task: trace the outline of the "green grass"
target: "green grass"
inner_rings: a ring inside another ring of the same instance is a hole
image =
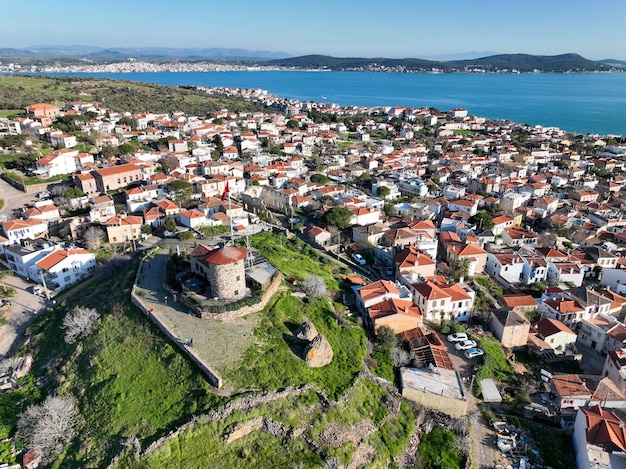
[[[420,469],[460,469],[465,467],[465,458],[457,449],[457,445],[458,437],[451,431],[442,427],[435,426],[431,432],[422,437],[418,450],[420,463],[416,466]]]
[[[254,408],[247,412],[237,411],[223,420],[204,420],[175,438],[167,441],[163,445],[139,460],[127,449],[116,467],[143,469],[150,468],[173,467],[197,468],[210,467],[230,468],[241,467],[261,468],[272,467],[323,467],[325,458],[333,457],[342,465],[348,465],[357,448],[358,441],[347,441],[337,447],[327,446],[319,435],[331,424],[338,425],[340,429],[358,428],[365,419],[373,421],[379,428],[368,435],[363,434],[363,442],[377,451],[369,467],[388,467],[392,457],[402,453],[414,428],[415,410],[409,403],[403,402],[397,415],[390,415],[383,402],[386,391],[374,382],[362,380],[349,390],[345,400],[329,407],[320,407],[318,395],[313,390],[302,395],[274,401]],[[300,437],[272,436],[259,429],[231,443],[225,443],[225,436],[256,416],[262,416],[283,424],[287,435],[291,429],[303,428],[305,437],[313,441],[320,450],[315,450]]]
[[[5,171],[4,175],[9,178],[12,179],[18,183],[22,183],[22,182],[26,185],[33,185],[38,184],[55,182],[67,180],[70,180],[71,176],[69,174],[65,174],[53,176],[49,178],[42,178],[26,176],[21,176],[13,172],[9,171]]]
[[[312,247],[295,237],[289,240],[282,234],[278,235],[270,232],[264,232],[250,238],[251,244],[272,263],[277,266],[286,278],[294,277],[299,279],[303,279],[310,275],[323,275],[329,290],[339,291],[339,284],[336,278],[348,272],[345,268],[318,254]]]
[[[233,383],[237,389],[252,389],[275,390],[285,387],[302,385],[311,382],[319,385],[331,399],[335,399],[351,386],[357,374],[363,367],[363,360],[365,353],[365,338],[363,330],[357,327],[341,327],[336,325],[332,311],[324,300],[306,302],[287,294],[278,294],[274,302],[265,308],[261,321],[254,334],[258,345],[251,347],[244,353],[241,365],[224,376],[225,380]],[[333,362],[322,368],[309,368],[300,356],[305,345],[293,337],[293,333],[306,317],[314,323],[318,332],[322,334],[331,344],[334,353]]]
[[[62,457],[55,462],[55,467],[101,467],[120,450],[120,442],[130,436],[137,436],[144,444],[162,436],[197,412],[203,412],[221,403],[222,399],[210,393],[206,382],[198,369],[168,343],[157,329],[127,300],[138,263],[135,259],[125,268],[108,278],[96,278],[71,298],[38,318],[31,326],[29,331],[32,335],[30,350],[35,356],[34,370],[47,378],[46,391],[70,394],[78,399],[80,410],[85,422],[79,436]],[[62,339],[61,323],[65,311],[78,304],[95,307],[102,315],[92,334],[75,345],[67,345]],[[0,423],[14,429],[14,422],[0,413]]]
[[[0,118],[6,118],[16,116],[21,116],[25,115],[25,114],[24,110],[20,109],[0,109]]]
[[[514,370],[508,362],[500,344],[494,337],[487,335],[481,338],[477,338],[478,345],[485,353],[480,364],[478,366],[478,370],[476,374],[475,384],[479,389],[481,380],[486,379],[493,379],[497,381],[504,381],[514,377]]]
[[[0,199],[0,211],[4,206],[5,201],[4,199]]]

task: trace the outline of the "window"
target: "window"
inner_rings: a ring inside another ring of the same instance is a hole
[[[237,290],[236,291],[235,289],[234,294],[236,297],[239,293],[239,291]]]
[[[236,281],[240,281],[241,277],[239,276],[237,276],[236,279]]]
[[[71,278],[70,276],[68,276],[64,277],[65,284],[66,283],[70,282]]]

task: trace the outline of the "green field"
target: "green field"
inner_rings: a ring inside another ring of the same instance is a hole
[[[232,111],[239,112],[263,110],[263,106],[240,99],[222,96],[212,96],[198,90],[182,87],[172,87],[128,81],[93,78],[31,76],[22,75],[16,76],[0,75],[0,109],[7,110],[8,115],[16,114],[13,110],[22,110],[32,103],[45,102],[60,106],[75,101],[99,102],[102,106],[115,111],[144,112],[167,112],[182,111],[192,115],[203,116],[224,106]]]

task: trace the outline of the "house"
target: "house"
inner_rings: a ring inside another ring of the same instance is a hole
[[[391,328],[397,334],[422,326],[422,316],[418,307],[414,305],[411,300],[390,298],[373,305],[368,308],[364,317],[366,324],[375,331],[384,326]]]
[[[522,314],[536,310],[538,306],[537,300],[530,295],[524,294],[507,294],[500,297],[502,301],[506,308],[513,310]]]
[[[44,220],[34,218],[30,219],[19,219],[9,220],[2,223],[2,230],[3,236],[8,240],[3,244],[14,244],[19,242],[24,239],[33,239],[47,232],[48,228],[48,223]]]
[[[596,314],[598,315],[583,319],[580,324],[580,330],[578,336],[578,340],[583,344],[603,354],[611,350],[620,350],[626,347],[626,326],[613,317],[605,314]]]
[[[430,279],[424,282],[415,283],[410,286],[413,294],[413,301],[420,309],[424,318],[435,323],[439,323],[443,320],[458,320],[468,318],[473,307],[475,292],[468,287],[458,283],[451,285],[440,279]]]
[[[143,223],[142,217],[123,214],[119,214],[111,218],[104,224],[107,232],[107,237],[110,243],[125,243],[130,241],[139,239],[141,232],[141,227]]]
[[[536,245],[539,237],[537,233],[531,230],[520,227],[514,227],[504,228],[502,235],[502,239],[504,244],[510,246],[532,246]]]
[[[568,298],[558,297],[560,298],[548,299],[544,299],[543,302],[539,305],[538,310],[542,315],[542,317],[553,319],[562,323],[573,330],[580,321],[586,317],[585,310],[577,301]]]
[[[356,307],[364,316],[368,307],[391,298],[400,299],[400,292],[398,288],[394,283],[384,280],[380,280],[371,284],[361,287],[356,290]]]
[[[35,278],[40,274],[35,264],[39,260],[54,250],[61,247],[45,239],[24,239],[17,243],[4,247],[4,253],[9,269],[17,275],[27,279],[31,279]]]
[[[38,159],[35,163],[36,168],[35,173],[45,175],[51,177],[59,175],[70,174],[77,170],[80,165],[78,163],[79,151],[69,148],[56,150]]]
[[[494,236],[499,236],[503,234],[504,229],[515,226],[515,219],[507,215],[500,215],[493,218],[494,227],[491,230]]]
[[[469,276],[473,276],[484,273],[488,253],[481,247],[477,244],[473,243],[464,243],[462,244],[448,244],[446,247],[446,255],[449,265],[453,266],[460,262],[465,260],[467,261],[468,269],[467,273]]]
[[[73,177],[73,181],[75,185],[83,191],[87,196],[91,196],[96,194],[99,192],[96,183],[95,177],[90,173],[76,173]]]
[[[397,277],[401,282],[408,286],[420,279],[427,279],[435,276],[436,262],[429,256],[419,251],[413,246],[409,246],[395,251],[394,256],[394,263],[396,267]]]
[[[61,112],[59,108],[51,104],[45,103],[37,103],[29,105],[25,109],[26,113],[26,117],[34,119],[40,122],[45,128],[51,125],[55,118],[59,116]]]
[[[592,396],[592,392],[588,388],[585,381],[578,374],[552,374],[550,381],[550,387],[555,397],[556,406],[562,411],[565,409],[577,409],[587,405]]]
[[[40,276],[32,279],[38,282],[42,275],[48,288],[54,290],[60,290],[92,274],[96,267],[96,258],[95,254],[81,248],[67,248],[54,250],[35,263],[41,271]]]
[[[447,209],[452,212],[457,212],[459,211],[464,212],[472,216],[478,214],[478,202],[476,201],[465,199],[456,199],[458,200],[451,201]]]
[[[196,229],[209,224],[208,218],[200,210],[194,209],[189,210],[184,210],[179,213],[179,221],[181,225],[188,227],[192,229]]]
[[[104,223],[114,216],[115,216],[115,206],[113,198],[106,194],[105,195],[97,196],[89,199],[90,210],[89,213],[89,220],[93,223],[97,222],[100,223]]]
[[[555,352],[563,352],[572,348],[577,340],[577,334],[570,329],[561,322],[551,318],[544,318],[533,325],[532,332],[536,334],[538,338],[547,343]]]
[[[305,231],[307,236],[309,240],[313,242],[319,246],[325,246],[331,243],[332,238],[332,234],[327,230],[323,228],[317,226],[313,226],[306,230]]]
[[[524,264],[523,258],[517,253],[493,253],[489,252],[487,256],[485,267],[486,272],[494,277],[498,282],[503,284],[508,287],[509,285],[518,283],[522,277],[522,275]]]
[[[504,347],[514,350],[526,346],[531,325],[524,315],[514,310],[501,309],[492,311],[490,320],[490,324],[493,335],[499,340]]]
[[[583,407],[579,408],[575,418],[573,438],[573,446],[576,464],[576,469],[586,469],[598,467],[607,468],[616,468],[626,466],[626,423],[614,413],[604,409],[599,404],[589,408]]]
[[[379,242],[379,241],[388,229],[387,225],[383,223],[377,223],[375,224],[362,226],[356,225],[352,227],[352,238],[353,242],[358,243],[364,242],[376,246]]]
[[[138,181],[143,179],[142,169],[134,164],[130,163],[104,168],[100,168],[92,172],[96,182],[96,187],[100,193],[104,193],[125,187],[132,182]]]

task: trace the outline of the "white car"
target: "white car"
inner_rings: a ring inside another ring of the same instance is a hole
[[[458,332],[459,333],[454,333],[447,336],[447,340],[450,342],[460,342],[469,340],[467,334]]]
[[[477,344],[474,340],[463,340],[465,341],[457,342],[455,345],[456,350],[466,350],[474,348],[476,348]]]
[[[472,348],[470,349],[465,351],[465,354],[466,358],[470,359],[484,355],[484,351],[478,348]]]
[[[362,255],[357,253],[356,253],[351,256],[354,261],[360,265],[365,265],[366,263],[366,262]]]

